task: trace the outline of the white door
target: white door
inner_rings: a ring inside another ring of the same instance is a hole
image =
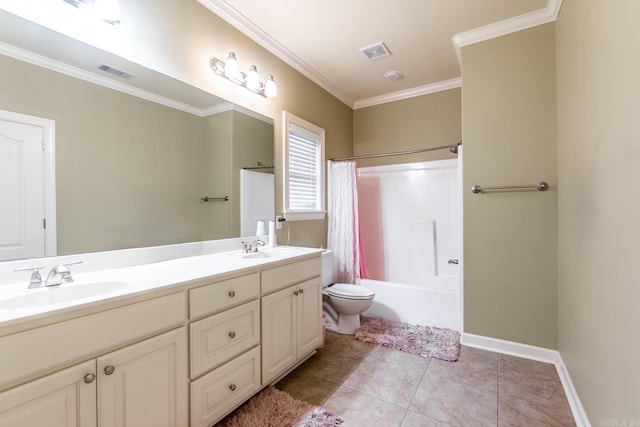
[[[98,358],[97,362],[98,380],[98,415],[100,427],[181,427],[188,424],[188,399],[187,344],[185,328],[181,328],[130,346]]]
[[[44,168],[43,131],[42,127],[10,121],[0,120],[0,260],[10,260],[45,256],[44,201],[44,189],[43,172]]]
[[[95,359],[4,392],[0,393],[0,427],[32,427],[36,426],[59,427],[96,427],[96,400]]]

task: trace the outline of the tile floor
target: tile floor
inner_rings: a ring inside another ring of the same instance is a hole
[[[563,389],[553,365],[513,357],[463,346],[458,362],[450,362],[418,356],[377,345],[359,342],[352,337],[328,332],[325,347],[282,380],[275,386],[297,398],[323,407],[345,419],[344,427],[362,426],[403,427],[497,426],[552,427],[575,426]]]

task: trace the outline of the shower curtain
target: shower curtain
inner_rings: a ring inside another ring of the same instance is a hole
[[[329,161],[328,190],[328,248],[333,250],[337,271],[336,281],[343,283],[353,283],[361,277],[361,251],[358,215],[358,203],[356,181],[356,161],[347,161],[335,162]]]

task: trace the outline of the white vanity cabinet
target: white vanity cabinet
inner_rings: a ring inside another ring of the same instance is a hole
[[[34,329],[0,338],[0,352],[3,362],[0,366],[0,386],[7,387],[17,382],[22,384],[0,393],[0,427],[68,426],[133,427],[149,426],[182,427],[188,424],[188,370],[185,301],[185,293],[178,293]],[[80,362],[70,368],[60,369],[75,362]],[[36,375],[41,378],[24,383]]]
[[[260,375],[260,273],[254,273],[189,290],[190,314],[191,319],[208,316],[190,323],[191,383],[191,427],[206,427],[212,425],[253,395],[261,388]]]
[[[187,347],[186,327],[178,329],[124,348],[97,358],[98,415],[99,427],[183,427],[188,420]]]
[[[267,385],[285,373],[314,351],[321,342],[321,323],[322,311],[321,304],[320,259],[318,258],[290,264],[261,272],[263,293],[268,292],[262,298],[262,384]],[[284,289],[273,291],[284,286]]]
[[[59,427],[85,427],[96,426],[96,421],[100,427],[127,427],[150,426],[180,427],[185,425],[188,394],[186,379],[187,364],[186,355],[186,333],[184,327],[124,348],[15,388],[0,394],[0,427],[31,427],[36,426]]]
[[[96,369],[94,360],[67,369],[2,393],[0,393],[0,427],[31,427],[36,426],[59,427],[95,427],[97,422],[96,411],[97,405],[96,396],[95,375]]]
[[[183,281],[161,284],[158,289],[146,288],[144,292],[114,300],[78,306],[69,311],[53,311],[38,318],[0,328],[0,427],[210,427],[243,403],[264,387],[291,370],[314,352],[321,341],[321,258],[315,250],[305,249],[299,253],[307,255],[290,260],[277,258],[253,264],[249,263],[223,270],[218,265],[210,276],[192,274],[181,276],[175,272],[175,262],[146,268],[141,282],[144,286],[150,275],[162,275],[162,269],[174,279],[184,277]],[[182,270],[189,271],[189,259],[180,259],[178,264]],[[194,267],[207,271],[201,260],[194,260]],[[134,271],[131,279],[134,283],[138,273]],[[226,254],[221,259],[230,260]]]

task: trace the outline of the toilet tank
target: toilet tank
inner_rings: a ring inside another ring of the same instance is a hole
[[[322,287],[327,287],[335,282],[335,274],[333,251],[331,250],[325,250],[322,254],[322,264],[321,281]]]

